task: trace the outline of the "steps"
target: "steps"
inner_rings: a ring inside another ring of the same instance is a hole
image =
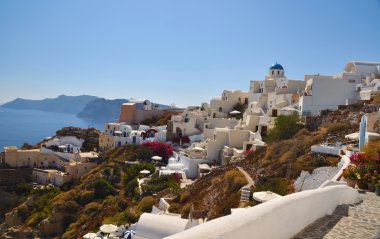
[[[240,201],[242,202],[246,202],[249,201],[250,196],[251,192],[251,189],[249,185],[245,185],[247,186],[243,186],[241,190],[241,197]]]
[[[362,203],[354,205],[342,205],[338,206],[332,215],[327,215],[317,220],[295,236],[292,239],[309,239],[313,238],[334,239],[346,238],[353,239],[365,239],[380,238],[380,198],[373,193],[369,192],[363,192],[359,195],[364,199]]]

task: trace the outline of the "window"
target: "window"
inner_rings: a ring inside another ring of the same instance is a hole
[[[280,75],[280,71],[278,69],[277,74]]]
[[[219,107],[219,112],[222,112],[222,107]]]
[[[274,75],[274,71],[272,69],[272,75]]]

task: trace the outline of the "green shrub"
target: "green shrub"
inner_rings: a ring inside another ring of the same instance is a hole
[[[115,192],[115,190],[112,185],[109,184],[108,181],[107,181],[103,179],[98,179],[98,180],[94,182],[94,197],[97,199],[103,199],[109,195],[113,195]]]
[[[181,204],[175,203],[171,203],[168,209],[168,210],[170,213],[174,213],[178,214],[181,213],[181,208],[182,208]]]
[[[188,191],[186,191],[182,193],[180,197],[180,202],[183,203],[187,201],[188,200],[190,196],[190,192]]]
[[[135,192],[136,190],[134,189],[138,188],[138,183],[137,179],[131,179],[133,180],[129,181],[125,188],[125,195],[132,198],[133,197],[135,196]]]
[[[127,200],[122,197],[120,197],[118,203],[118,207],[123,210],[125,210],[128,206],[129,204]]]
[[[166,175],[158,176],[158,174],[155,174],[147,181],[145,183],[142,187],[144,193],[150,195],[158,192],[163,190],[164,189],[170,188],[175,190],[180,189],[179,184],[174,175]]]
[[[155,203],[155,201],[156,201],[154,197],[150,196],[147,196],[145,197],[140,201],[138,205],[138,209],[143,212],[151,212],[152,208],[152,207]]]
[[[243,186],[248,183],[244,176],[239,170],[235,169],[228,171],[224,176],[224,180],[227,186],[226,191],[228,191],[230,192],[238,190]]]
[[[98,212],[101,208],[101,204],[100,204],[96,202],[92,202],[88,204],[85,207],[84,211],[86,214],[90,214],[94,212]]]
[[[295,115],[291,115],[287,116],[283,115],[279,115],[275,120],[274,128],[270,130],[267,137],[267,141],[271,142],[275,142],[281,140],[289,139],[291,138],[302,128],[300,124],[300,120],[299,116]]]
[[[78,203],[81,205],[85,205],[93,201],[94,199],[94,192],[92,191],[83,191],[79,194],[78,199]]]
[[[140,164],[127,165],[125,169],[125,173],[124,180],[125,184],[129,184],[127,183],[134,178],[135,178],[140,175],[140,171],[144,170],[144,169],[148,170],[152,173],[155,172],[155,164],[151,163],[142,163]]]
[[[135,209],[137,208],[128,208],[125,212],[125,217],[128,222],[132,223],[136,223],[138,221],[141,214],[141,212],[137,210]]]
[[[181,215],[182,217],[186,217],[186,219],[189,215],[190,211],[190,203],[188,203],[184,205],[181,210]]]
[[[286,195],[294,191],[293,186],[293,185],[291,181],[285,178],[265,178],[256,182],[254,191],[256,192],[263,191],[271,191],[280,195]]]

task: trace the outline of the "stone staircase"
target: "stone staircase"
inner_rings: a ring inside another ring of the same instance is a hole
[[[328,239],[341,239],[345,238],[354,239],[380,239],[380,197],[370,192],[361,192],[360,195],[363,199],[363,203],[352,205],[342,205],[338,206],[332,215],[327,215],[317,220],[295,236],[292,239],[315,239],[319,238]]]
[[[241,197],[240,201],[243,202],[248,202],[250,197],[251,191],[251,189],[249,185],[246,185],[242,187],[241,192]]]

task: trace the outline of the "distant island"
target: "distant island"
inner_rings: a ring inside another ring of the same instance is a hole
[[[110,122],[118,120],[120,113],[120,107],[123,103],[127,103],[131,100],[125,99],[116,99],[112,100],[89,95],[71,96],[61,95],[55,98],[50,98],[39,100],[31,100],[18,98],[12,101],[6,103],[0,106],[5,108],[29,110],[38,110],[57,113],[65,113],[74,114],[83,119],[98,122]],[[154,103],[161,108],[172,108],[168,105]]]
[[[2,105],[2,107],[7,108],[15,109],[34,110],[48,111],[49,112],[64,113],[77,114],[82,111],[85,106],[90,102],[94,100],[99,98],[99,97],[87,95],[73,96],[61,95],[55,98],[48,98],[40,100],[33,100],[18,98]]]
[[[120,111],[120,106],[124,103],[128,103],[128,99],[119,99],[111,100],[102,98],[98,98],[91,101],[87,104],[84,107],[77,115],[80,118],[98,121],[107,122],[117,121],[119,117]]]

